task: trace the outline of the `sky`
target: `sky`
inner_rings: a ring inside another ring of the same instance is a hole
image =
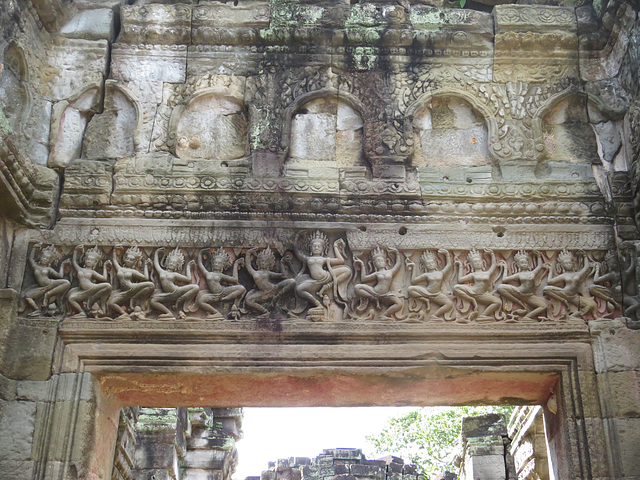
[[[245,408],[243,423],[244,438],[236,443],[240,460],[233,480],[243,480],[248,476],[259,476],[262,471],[268,469],[268,462],[282,458],[297,457],[315,457],[322,453],[323,449],[336,448],[361,448],[368,458],[375,458],[372,446],[367,443],[365,436],[379,433],[386,425],[389,418],[403,415],[417,407],[377,407],[321,408]]]

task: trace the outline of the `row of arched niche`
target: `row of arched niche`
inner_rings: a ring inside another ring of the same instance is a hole
[[[167,149],[182,159],[231,160],[245,158],[250,154],[248,137],[249,125],[247,110],[240,99],[214,91],[199,92],[174,108],[164,131],[157,131],[158,121],[135,100],[134,95],[115,81],[107,81],[103,106],[98,85],[88,88],[71,98],[54,104],[49,145],[49,166],[63,167],[76,158],[96,159],[129,157],[142,152]],[[419,100],[410,108],[409,127],[404,134],[412,147],[411,162],[413,166],[478,166],[491,164],[491,143],[497,136],[495,122],[473,105],[471,97],[449,92],[442,92]],[[365,164],[363,150],[364,117],[358,100],[331,92],[320,92],[291,106],[284,117],[283,146],[288,149],[288,163],[347,167]],[[546,157],[554,161],[579,163],[620,162],[616,139],[620,139],[620,125],[604,116],[596,104],[584,94],[561,95],[539,115],[538,143],[542,143]],[[15,131],[24,130],[30,102],[26,68],[18,47],[5,52],[5,64],[11,66],[0,73],[0,107]],[[602,136],[614,139],[604,144],[597,139]],[[14,61],[7,61],[9,55],[15,55]]]

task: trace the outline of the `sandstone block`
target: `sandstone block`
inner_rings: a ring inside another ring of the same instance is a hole
[[[558,33],[573,33],[577,32],[577,24],[574,9],[570,7],[564,7],[540,5],[497,5],[494,10],[494,14],[496,27],[496,33],[517,32]]]
[[[51,380],[47,381],[21,381],[17,383],[16,399],[21,401],[42,402],[49,401]]]
[[[187,57],[187,45],[135,45],[117,44],[112,47],[111,66],[111,73],[114,78],[127,81],[155,81],[180,83],[185,82]]]
[[[30,402],[21,402],[15,401],[5,404],[3,410],[3,414],[0,418],[0,449],[0,463],[15,461],[27,461],[31,460],[32,456],[31,448],[35,426],[36,403]]]
[[[616,417],[640,417],[640,372],[637,370],[626,370],[597,374],[598,382],[602,384],[602,388],[611,394],[606,396],[606,401],[613,407],[612,415]]]
[[[191,36],[191,6],[183,4],[146,4],[144,5],[126,5],[121,8],[121,29],[118,38],[119,43],[169,45],[189,44]]]
[[[626,476],[640,476],[640,455],[638,455],[638,445],[640,445],[640,418],[628,418],[626,419],[615,419],[614,424],[618,435],[620,448],[619,453],[622,465],[623,474]]]
[[[102,39],[112,41],[114,36],[114,13],[112,9],[108,8],[99,8],[97,9],[81,10],[68,22],[61,28],[60,33],[70,38],[81,38],[89,40],[98,40]]]

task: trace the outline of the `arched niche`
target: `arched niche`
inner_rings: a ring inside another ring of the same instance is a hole
[[[172,119],[175,123],[176,139],[176,155],[181,158],[226,160],[239,159],[246,156],[248,145],[247,135],[248,131],[248,124],[242,103],[234,98],[216,93],[205,93],[195,97],[184,107],[178,107]]]
[[[82,149],[82,158],[96,160],[110,158],[121,158],[134,155],[136,148],[135,136],[138,131],[138,125],[140,117],[137,104],[128,92],[121,88],[116,81],[107,81],[105,85],[105,95],[103,112],[92,117],[86,128]]]
[[[541,114],[541,134],[547,159],[554,162],[583,163],[590,164],[599,162],[596,135],[589,118],[588,105],[588,96],[579,94],[567,94],[559,97],[551,101]]]
[[[4,66],[0,72],[0,107],[11,132],[16,133],[21,132],[24,121],[28,118],[31,108],[31,98],[26,85],[28,74],[27,64],[22,49],[14,43],[8,45],[4,52],[2,65]]]
[[[324,95],[307,101],[297,108],[291,118],[290,143],[289,154],[290,162],[298,164],[325,162],[337,167],[350,167],[360,163],[362,152],[363,121],[357,110],[347,100],[335,95]]]
[[[97,84],[88,87],[69,99],[55,104],[53,108],[48,166],[54,168],[64,168],[72,161],[80,157],[83,139],[87,124],[93,115],[98,109],[101,97],[101,86]]]
[[[453,95],[440,95],[429,98],[414,108],[412,121],[415,138],[415,150],[413,162],[413,166],[477,166],[490,164],[488,141],[489,134],[485,117],[466,99]]]

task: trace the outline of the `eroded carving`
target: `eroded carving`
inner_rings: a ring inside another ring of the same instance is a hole
[[[103,262],[103,269],[102,274],[96,270],[103,259],[103,254],[97,246],[85,251],[85,246],[77,246],[73,251],[72,262],[78,282],[78,286],[73,288],[69,292],[68,301],[76,315],[99,316],[106,314],[105,302],[111,293],[113,288],[107,277],[107,262]],[[83,257],[80,261],[78,253],[83,251]],[[81,261],[84,265],[79,265]]]
[[[174,250],[165,255],[161,261],[159,257],[159,253],[164,251],[164,248],[160,248],[155,251],[153,263],[158,277],[158,281],[160,288],[156,290],[150,300],[150,306],[154,309],[161,311],[160,319],[172,319],[176,317],[167,306],[168,305],[174,308],[178,311],[178,317],[182,318],[186,317],[185,307],[193,300],[200,290],[197,284],[192,283],[192,267],[196,266],[194,260],[189,261],[186,266],[186,274],[182,273],[185,260],[184,255],[177,246]]]
[[[33,246],[29,255],[29,262],[38,285],[30,287],[24,291],[23,296],[27,304],[34,310],[30,316],[36,316],[40,314],[56,314],[61,312],[62,308],[62,299],[71,286],[70,281],[64,278],[64,274],[65,262],[61,262],[61,255],[58,249],[52,245],[43,248],[41,244],[37,244]],[[51,312],[51,302],[55,303],[55,308]],[[52,268],[54,264],[58,264],[58,270]],[[39,258],[36,260],[36,252],[39,252]],[[40,300],[40,304],[36,303]]]
[[[463,303],[469,305],[463,307],[462,312],[469,313],[469,320],[488,321],[494,321],[494,314],[497,319],[504,319],[501,310],[501,299],[494,292],[495,274],[502,276],[506,263],[497,261],[494,251],[486,248],[485,253],[490,254],[490,261],[487,268],[481,252],[473,250],[467,254],[467,261],[470,268],[470,272],[460,276],[463,267],[461,261],[457,258],[453,261],[456,267],[458,283],[454,287],[453,292]],[[503,270],[498,272],[500,266]]]
[[[207,312],[209,318],[218,319],[223,318],[222,314],[212,305],[234,301],[230,313],[231,318],[237,319],[240,314],[238,308],[238,304],[246,292],[246,288],[238,283],[238,269],[244,266],[244,258],[238,258],[232,263],[228,253],[221,247],[212,253],[207,249],[201,250],[197,258],[198,267],[205,279],[208,290],[201,290],[198,294],[196,303],[198,307]],[[209,255],[210,270],[205,267],[203,260],[204,255]],[[232,275],[225,274],[224,271],[229,269],[233,265]]]
[[[585,281],[591,272],[593,267],[585,255],[583,267],[579,268],[574,254],[565,249],[559,253],[556,266],[556,270],[561,272],[552,277],[552,270],[549,271],[548,285],[543,289],[543,293],[546,297],[557,301],[572,313],[577,312],[581,317],[595,312],[596,308],[596,304],[586,288]],[[558,310],[551,309],[553,316],[557,315]]]
[[[636,265],[627,251],[623,249],[622,262],[613,253],[593,252],[518,250],[454,250],[395,245],[391,238],[372,247],[348,246],[341,234],[332,233],[332,247],[327,233],[316,230],[298,232],[284,242],[275,238],[255,240],[261,246],[209,247],[203,249],[157,248],[151,250],[134,246],[75,248],[35,244],[28,256],[33,284],[23,289],[24,312],[29,317],[52,316],[68,312],[75,318],[88,317],[120,320],[248,320],[261,318],[297,321],[484,322],[534,322],[615,317],[623,309],[627,316],[634,316],[640,305],[633,280]],[[578,266],[577,255],[584,257],[582,268]],[[72,252],[63,261],[61,251]],[[73,264],[73,270],[65,269],[67,263]]]

